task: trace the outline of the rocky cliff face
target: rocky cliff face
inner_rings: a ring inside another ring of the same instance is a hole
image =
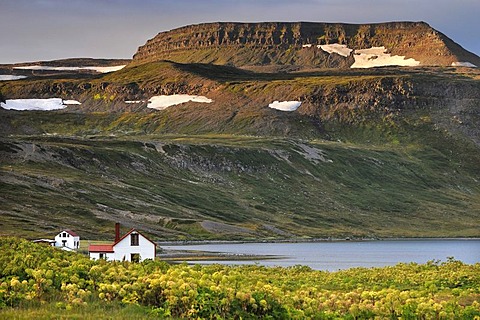
[[[348,55],[332,54],[320,48],[321,45],[337,44],[344,45],[353,50],[367,49],[373,47],[385,47],[388,53],[414,59],[422,65],[437,65],[448,66],[455,62],[468,62],[475,65],[480,65],[480,58],[466,50],[424,22],[398,22],[374,24],[342,24],[299,22],[295,23],[274,22],[264,23],[211,23],[188,26],[160,33],[138,49],[134,57],[133,63],[142,63],[151,61],[168,60],[187,63],[194,62],[225,64],[240,66],[279,64],[326,67],[348,67],[353,64],[356,51],[351,51]]]

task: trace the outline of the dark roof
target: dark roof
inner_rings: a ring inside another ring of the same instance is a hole
[[[69,229],[64,229],[66,230],[63,230],[59,233],[66,232],[70,234],[70,235],[74,237],[78,237],[78,234],[77,234],[73,231]]]
[[[105,245],[89,245],[89,252],[100,253],[112,253],[114,252],[113,247],[113,245],[109,244]]]
[[[132,229],[128,232],[112,245],[114,246],[120,242],[133,232],[135,232],[141,235],[150,242],[156,246],[156,244],[147,237],[137,230],[136,229]]]

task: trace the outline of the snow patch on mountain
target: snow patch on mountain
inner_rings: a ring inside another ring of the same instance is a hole
[[[348,48],[346,45],[343,45],[336,43],[332,44],[322,45],[317,45],[317,47],[330,54],[335,53],[345,57],[348,57],[353,50],[353,49]]]
[[[13,80],[17,80],[26,78],[26,76],[18,75],[0,75],[0,81],[6,81]]]
[[[13,110],[39,110],[44,111],[64,109],[69,105],[77,105],[82,104],[75,100],[64,100],[60,98],[47,98],[45,99],[10,99],[5,101],[5,103],[0,103],[0,107],[4,109]]]
[[[152,109],[163,110],[169,107],[191,101],[201,103],[210,103],[214,101],[204,96],[191,95],[183,94],[175,94],[173,95],[166,95],[154,96],[150,98],[147,107]]]
[[[298,109],[300,107],[301,103],[300,101],[281,101],[283,102],[278,101],[274,101],[274,102],[269,104],[268,106],[273,109],[276,109],[282,111],[294,111]]]
[[[80,105],[82,104],[78,101],[74,100],[63,100],[63,104],[68,105]]]
[[[420,65],[420,62],[412,58],[407,59],[403,56],[393,55],[386,53],[387,49],[383,46],[379,47],[373,47],[366,49],[360,49],[356,50],[348,48],[346,45],[335,43],[334,44],[322,45],[317,45],[317,47],[330,54],[336,53],[344,57],[349,57],[353,50],[353,54],[355,61],[351,66],[351,68],[367,68],[387,66],[416,66]],[[459,66],[470,66],[468,62],[464,63],[458,62]]]
[[[386,66],[417,66],[421,63],[413,58],[405,59],[405,56],[393,56],[390,54],[386,53],[387,49],[384,46],[380,47],[374,47],[367,49],[354,50],[354,56],[355,62],[351,66],[351,68],[368,68]]]
[[[466,67],[477,68],[477,66],[476,65],[469,62],[452,62],[452,64],[451,65],[455,67]]]
[[[29,66],[26,66],[14,67],[14,69],[29,70],[33,70],[66,71],[92,70],[101,73],[105,73],[112,72],[120,70],[126,66],[126,65],[111,66],[105,67],[95,66],[73,67],[62,67],[48,66],[33,65]]]

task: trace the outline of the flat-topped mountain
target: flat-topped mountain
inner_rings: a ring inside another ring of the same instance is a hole
[[[480,58],[462,47],[424,22],[397,22],[369,24],[316,23],[310,22],[280,22],[246,23],[218,22],[192,25],[160,33],[139,48],[134,57],[133,63],[140,63],[163,60],[170,60],[183,63],[208,63],[233,65],[238,67],[262,65],[287,65],[325,67],[362,67],[392,65],[416,66],[421,65],[452,66],[450,65],[480,66]]]

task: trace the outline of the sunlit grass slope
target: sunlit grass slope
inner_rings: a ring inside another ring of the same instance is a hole
[[[204,136],[178,136],[144,136],[88,139],[70,138],[26,137],[2,142],[1,190],[2,198],[2,233],[33,237],[55,232],[60,227],[67,226],[86,236],[109,237],[112,223],[120,219],[125,225],[139,227],[159,238],[249,238],[377,236],[381,237],[426,236],[431,237],[478,236],[478,216],[480,208],[478,177],[479,172],[478,149],[446,139],[427,145],[412,142],[379,145],[279,138],[216,135]],[[225,224],[224,230],[209,230],[207,220]]]

